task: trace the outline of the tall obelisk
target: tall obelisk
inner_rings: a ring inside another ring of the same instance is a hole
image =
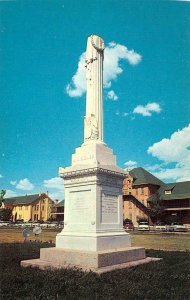
[[[85,251],[92,251],[109,250],[114,248],[130,246],[130,237],[123,229],[122,184],[126,175],[124,170],[120,168],[116,165],[116,158],[112,151],[103,141],[103,105],[102,100],[103,76],[104,42],[102,38],[96,35],[92,35],[87,38],[86,61],[86,78],[87,82],[86,105],[86,114],[84,118],[84,142],[80,147],[76,148],[75,152],[72,156],[72,166],[65,168],[59,168],[60,177],[64,178],[65,190],[65,219],[63,231],[57,236],[56,243],[56,247]]]
[[[91,140],[103,141],[103,111],[102,98],[103,76],[103,60],[104,42],[101,38],[96,35],[92,35],[87,39],[86,60],[86,78],[87,82],[86,103],[86,113],[84,127],[84,142]]]
[[[104,42],[102,38],[96,35],[92,35],[87,38],[86,59],[86,83],[87,87],[86,96],[86,113],[84,119],[84,142],[81,147],[76,148],[75,152],[72,156],[72,166],[86,165],[90,166],[91,165],[108,165],[112,166],[112,168],[116,169],[120,172],[124,173],[120,168],[116,167],[116,158],[112,150],[104,143],[103,138],[103,99],[102,95],[103,85],[103,71],[104,49]]]
[[[130,235],[123,230],[123,207],[122,192],[123,180],[126,176],[125,171],[116,165],[116,158],[112,151],[103,141],[103,118],[102,95],[103,67],[103,57],[104,43],[102,39],[96,35],[92,35],[88,38],[86,55],[87,77],[86,113],[84,125],[84,142],[80,147],[76,148],[75,152],[72,156],[72,161],[71,166],[64,168],[59,168],[59,175],[64,179],[65,193],[64,218],[64,229],[56,236],[56,247],[52,248],[43,248],[40,252],[40,259],[22,261],[21,266],[37,266],[40,268],[50,268],[71,267],[76,266],[88,270],[92,270],[100,272],[116,268],[122,264],[125,268],[127,263],[133,261],[137,264],[137,259],[141,263],[148,262],[145,257],[145,248],[131,247]]]

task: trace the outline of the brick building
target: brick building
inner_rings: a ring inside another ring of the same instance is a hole
[[[63,200],[61,201],[56,203],[56,205],[54,205],[54,207],[51,213],[52,218],[56,220],[57,221],[64,221],[64,203],[65,201]]]
[[[149,208],[151,205],[151,201],[152,197],[156,194],[161,201],[165,209],[165,217],[167,217],[175,214],[178,220],[185,224],[190,224],[190,181],[166,184],[150,173],[142,168],[135,168],[129,172],[129,176],[124,180],[123,193],[124,219],[127,218],[132,220],[133,224],[137,225],[138,220],[142,218],[146,218],[151,224],[151,220],[149,214]]]
[[[183,182],[171,183],[162,185],[158,191],[159,197],[163,204],[165,208],[166,219],[170,216],[172,215],[177,217],[182,223],[186,224],[190,224],[190,181],[185,181],[187,182]]]

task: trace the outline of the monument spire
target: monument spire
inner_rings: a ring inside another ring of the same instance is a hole
[[[64,180],[65,197],[64,212],[64,228],[56,237],[56,247],[50,248],[42,248],[40,254],[40,259],[24,261],[20,262],[23,267],[28,265],[51,268],[66,268],[76,266],[85,270],[92,270],[96,272],[105,272],[105,269],[110,270],[121,266],[125,267],[128,262],[136,264],[149,262],[151,258],[145,259],[145,249],[138,247],[131,247],[131,240],[129,235],[123,228],[123,202],[122,195],[123,181],[126,176],[125,171],[116,165],[116,158],[112,150],[103,141],[102,106],[102,92],[103,56],[104,44],[102,39],[96,35],[92,35],[88,38],[87,45],[86,61],[87,67],[87,88],[86,111],[84,131],[84,142],[80,147],[76,148],[75,152],[72,156],[72,165],[64,168],[59,167],[59,174]]]
[[[84,142],[95,140],[98,141],[103,141],[103,111],[102,98],[103,76],[103,60],[104,42],[102,38],[96,35],[89,36],[87,41],[86,58],[86,78],[87,82],[86,103],[86,113],[84,123]]]

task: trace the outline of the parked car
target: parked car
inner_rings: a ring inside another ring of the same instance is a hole
[[[149,231],[150,229],[148,222],[139,222],[138,229],[138,231]]]
[[[0,221],[0,227],[7,226],[9,226],[10,222],[8,221]]]
[[[64,227],[64,221],[60,221],[58,225],[58,229],[59,228],[63,229]]]
[[[177,223],[172,223],[169,227],[169,231],[178,232],[187,232],[187,228],[184,224],[177,222],[179,223],[175,222]]]
[[[56,221],[52,221],[54,222],[50,222],[48,225],[48,228],[57,228],[58,226],[58,222]]]
[[[190,232],[190,224],[183,224],[186,226],[188,232],[189,230]]]
[[[167,231],[167,225],[166,225],[163,223],[158,223],[154,226],[154,230],[156,231],[165,232]]]
[[[33,227],[34,226],[32,221],[27,221],[29,222],[24,222],[23,226],[26,227]]]
[[[21,220],[17,220],[14,224],[15,227],[23,227],[25,223]]]
[[[128,222],[124,224],[124,229],[129,230],[134,230],[134,226],[132,222]]]
[[[39,221],[34,221],[32,226],[35,227],[40,227],[40,225],[41,225]]]
[[[48,222],[44,222],[40,224],[40,227],[43,228],[48,228],[50,224],[50,222],[46,221]]]
[[[153,225],[149,225],[149,230],[151,231],[155,231],[155,226]]]

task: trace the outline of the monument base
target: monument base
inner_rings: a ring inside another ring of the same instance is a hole
[[[145,254],[145,249],[138,247],[126,247],[128,248],[106,251],[100,251],[96,252],[90,251],[79,251],[67,250],[59,248],[42,248],[40,251],[40,259],[25,260],[20,262],[22,267],[37,267],[43,270],[46,269],[75,268],[79,268],[85,271],[92,271],[98,273],[102,273],[111,271],[117,269],[125,268],[147,263],[154,261],[160,260],[161,259],[146,257]]]
[[[75,232],[77,233],[71,232],[64,232],[64,231],[60,233],[56,236],[56,248],[60,248],[66,250],[71,250],[69,251],[75,250],[84,251],[92,251],[96,252],[101,251],[108,251],[110,250],[126,248],[131,246],[131,240],[130,235],[123,230],[118,231],[98,233],[85,233]]]

